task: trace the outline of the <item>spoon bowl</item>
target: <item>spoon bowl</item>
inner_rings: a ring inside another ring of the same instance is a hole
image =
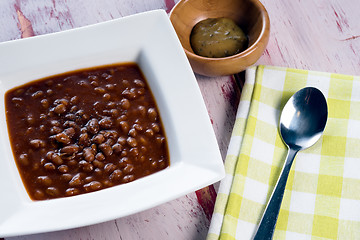
[[[320,138],[324,130],[327,121],[328,111],[326,100],[321,91],[316,88],[310,87],[306,87],[295,93],[288,101],[283,109],[280,119],[279,130],[284,143],[288,146],[288,154],[280,176],[261,220],[257,231],[255,235],[254,240],[272,239],[285,188],[289,172],[294,159],[298,151],[308,148],[315,144]]]
[[[298,149],[300,150],[308,148],[317,142],[321,136],[326,124],[327,118],[327,108],[325,96],[316,88],[310,87],[306,87],[295,93],[288,101],[283,109],[280,121],[280,133],[285,144],[290,148]]]

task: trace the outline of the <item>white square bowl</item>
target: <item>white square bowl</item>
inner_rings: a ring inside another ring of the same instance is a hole
[[[24,39],[0,43],[0,134],[0,237],[28,234],[72,228],[106,221],[138,212],[174,199],[220,180],[224,175],[224,167],[212,127],[200,92],[195,77],[166,13],[161,9],[72,30]],[[10,144],[6,121],[4,102],[4,95],[7,90],[33,80],[73,70],[122,62],[136,62],[142,70],[155,97],[166,133],[170,155],[170,167],[159,172],[132,182],[91,193],[71,197],[40,201],[32,201],[27,194],[22,182],[14,160]]]

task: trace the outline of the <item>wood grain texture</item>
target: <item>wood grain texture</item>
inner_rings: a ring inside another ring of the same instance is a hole
[[[271,23],[270,38],[267,48],[257,63],[340,73],[360,75],[360,25],[358,21],[360,1],[356,0],[320,0],[316,1],[308,0],[289,1],[273,0],[261,0],[268,11]],[[70,230],[9,238],[13,240],[18,239],[36,240],[55,239],[152,239],[204,239],[209,225],[209,216],[212,211],[214,195],[210,187],[187,195],[165,204],[134,215],[95,225]],[[37,1],[27,0],[1,0],[0,8],[0,42],[59,31],[87,25],[154,9],[164,9],[168,12],[177,0],[72,0]],[[230,77],[209,78],[200,75],[196,75],[219,145],[223,158],[226,153],[240,94],[236,82]]]
[[[360,1],[352,0],[340,1],[342,0],[327,0],[313,1],[309,0],[291,1],[273,1],[268,0],[262,1],[267,9],[271,20],[271,31],[269,44],[263,56],[257,63],[272,65],[339,73],[360,75],[360,55],[358,54],[360,50],[360,26],[358,23],[360,5]]]

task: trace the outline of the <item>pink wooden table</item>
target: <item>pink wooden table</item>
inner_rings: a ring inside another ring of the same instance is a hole
[[[263,64],[358,75],[360,75],[360,29],[359,18],[360,0],[300,0],[296,1],[266,0],[261,0],[269,12],[271,23],[271,32],[269,45],[257,64]],[[27,239],[31,240],[52,239],[157,239],[205,239],[209,225],[214,202],[216,196],[216,184],[162,205],[134,215],[99,224],[70,230],[26,236],[14,237],[5,239]],[[56,0],[49,1],[18,0],[0,0],[0,42],[65,30],[155,9],[164,9],[169,12],[177,0]],[[237,84],[231,76],[225,77],[211,78],[196,75],[201,90],[209,113],[222,155],[224,158],[230,136],[240,94]]]

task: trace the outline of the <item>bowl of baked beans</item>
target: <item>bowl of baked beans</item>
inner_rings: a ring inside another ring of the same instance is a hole
[[[210,120],[193,72],[166,13],[160,9],[111,21],[63,32],[7,42],[0,44],[0,87],[2,96],[0,104],[0,125],[2,133],[0,139],[0,150],[2,157],[0,161],[0,237],[4,237],[73,228],[105,221],[129,215],[158,205],[220,180],[224,175],[224,168]],[[21,51],[21,58],[13,56],[16,51]]]

